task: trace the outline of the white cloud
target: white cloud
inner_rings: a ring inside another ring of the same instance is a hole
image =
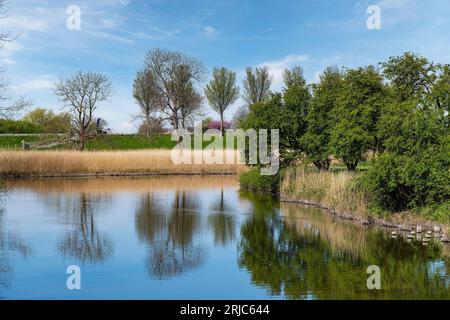
[[[9,30],[15,30],[16,32],[25,31],[32,31],[43,32],[49,30],[49,25],[45,20],[36,19],[36,17],[32,17],[16,15],[12,15],[0,20],[0,26],[5,27]]]
[[[272,90],[278,90],[282,89],[283,85],[283,72],[287,69],[297,66],[301,63],[309,60],[309,57],[306,55],[299,55],[291,54],[280,60],[269,61],[261,63],[258,67],[267,67],[269,70],[269,72],[273,78]]]
[[[13,65],[15,62],[12,57],[14,53],[22,50],[22,47],[16,42],[8,42],[4,43],[2,48],[0,48],[0,64]]]
[[[382,8],[387,9],[397,9],[403,7],[409,3],[411,1],[409,0],[383,0],[377,4]]]
[[[203,29],[202,34],[202,35],[208,38],[213,39],[217,37],[219,33],[219,31],[214,28],[210,26],[207,26]]]
[[[14,84],[10,87],[15,93],[20,94],[26,94],[33,91],[46,91],[51,90],[55,81],[56,81],[56,77],[53,75],[44,74],[39,76],[36,78],[30,80],[26,80],[18,84]]]

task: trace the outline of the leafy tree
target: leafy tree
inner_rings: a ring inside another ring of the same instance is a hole
[[[291,70],[285,70],[283,74],[285,85],[283,97],[286,108],[290,110],[295,114],[297,126],[297,130],[296,134],[299,140],[304,134],[307,126],[306,119],[310,101],[310,92],[303,75],[303,69],[300,67],[296,67]]]
[[[330,144],[331,151],[344,162],[349,170],[355,170],[358,164],[363,158],[365,153],[370,149],[378,150],[379,146],[379,142],[376,135],[376,124],[380,113],[380,109],[385,99],[385,87],[383,83],[383,79],[373,65],[365,68],[353,69],[347,71],[344,77],[342,89],[338,99],[338,104],[333,111],[333,120],[336,124],[331,133]]]
[[[244,89],[244,93],[243,97],[249,106],[254,104],[259,103],[264,101],[270,97],[270,89],[272,82],[272,78],[269,74],[269,71],[267,67],[262,67],[260,68],[255,68],[254,72],[252,68],[246,68],[246,78],[243,83]]]
[[[450,126],[450,65],[446,64],[448,65],[441,66],[441,72],[436,82],[431,91],[432,96],[436,99],[437,105],[437,109],[440,113],[440,117],[447,128],[447,130]]]
[[[330,137],[333,126],[333,122],[332,111],[336,108],[339,95],[343,85],[343,76],[337,67],[331,67],[326,69],[320,77],[320,82],[313,86],[313,95],[306,118],[307,128],[305,133],[302,138],[302,145],[308,157],[315,165],[320,170],[328,170],[330,165],[330,159],[331,153],[329,147]]]
[[[428,61],[428,59],[421,57],[410,52],[406,52],[401,56],[390,57],[388,61],[381,64],[384,76],[389,80],[392,87],[399,102],[411,99],[423,100],[424,95],[430,94],[433,85],[437,79],[437,74],[438,66]]]
[[[299,130],[299,126],[297,122],[297,117],[294,111],[291,109],[284,103],[282,95],[278,93],[279,94],[273,94],[267,101],[258,103],[250,106],[249,112],[246,118],[242,121],[241,126],[243,130],[254,129],[257,131],[261,129],[279,129],[280,144],[279,147],[281,166],[287,166],[296,160],[301,154],[301,148],[297,134]]]
[[[435,64],[422,57],[417,56],[410,53],[406,53],[402,56],[390,58],[388,62],[383,64],[385,74],[389,81],[390,93],[390,99],[382,108],[382,114],[377,125],[378,135],[381,139],[385,153],[377,159],[363,178],[364,184],[376,204],[381,208],[393,211],[439,206],[450,198],[450,187],[448,183],[450,179],[450,134],[448,128],[448,99],[450,91],[448,67]]]
[[[229,106],[236,101],[239,97],[239,88],[236,84],[236,74],[230,70],[223,68],[213,70],[213,78],[210,82],[205,89],[205,95],[210,105],[220,116],[221,123],[221,127],[220,129],[223,136],[224,134],[224,113]]]
[[[22,119],[36,125],[42,127],[45,133],[69,133],[71,129],[71,118],[69,113],[63,112],[56,115],[52,110],[48,110],[43,108],[37,108],[29,113]]]

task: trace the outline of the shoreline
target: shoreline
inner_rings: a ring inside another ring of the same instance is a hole
[[[202,173],[188,172],[184,173],[178,172],[172,173],[168,172],[156,173],[149,173],[117,172],[113,172],[111,173],[84,173],[62,174],[39,174],[35,175],[31,174],[25,175],[0,175],[0,179],[7,180],[23,180],[45,179],[72,178],[85,178],[118,177],[146,177],[171,176],[226,176],[239,175],[235,172],[208,172]]]
[[[395,216],[400,220],[396,221],[394,219],[390,220],[371,216],[366,217],[362,217],[355,214],[345,212],[341,212],[318,202],[302,199],[291,199],[284,197],[279,197],[280,203],[288,203],[312,207],[318,208],[323,210],[328,214],[335,216],[339,219],[365,226],[376,226],[391,230],[396,228],[395,235],[410,235],[412,230],[416,234],[426,234],[427,232],[431,232],[433,236],[432,238],[446,244],[450,243],[449,232],[449,227],[450,226],[428,220],[421,220],[409,221],[403,217],[399,217],[400,213]],[[439,229],[436,236],[435,228]],[[419,233],[417,229],[421,230]]]

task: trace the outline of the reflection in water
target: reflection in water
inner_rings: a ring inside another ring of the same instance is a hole
[[[172,196],[172,203],[168,208],[164,207],[164,203],[158,201],[155,194],[150,193],[144,196],[136,213],[136,228],[140,239],[148,242],[148,255],[146,263],[149,274],[153,277],[158,278],[164,278],[176,276],[202,265],[205,258],[205,253],[201,246],[194,244],[193,238],[196,231],[198,230],[200,221],[199,212],[199,202],[194,193],[176,190]]]
[[[99,232],[96,227],[95,217],[96,209],[95,204],[99,202],[94,195],[90,194],[82,193],[69,199],[73,202],[63,212],[70,213],[71,225],[71,229],[67,231],[63,238],[57,245],[58,250],[62,255],[74,258],[82,264],[89,263],[101,263],[111,256],[113,251],[113,245],[106,233]]]
[[[194,298],[252,299],[276,297],[302,299],[426,299],[430,298],[450,299],[449,247],[431,241],[427,246],[401,238],[395,239],[379,228],[359,226],[342,221],[317,209],[290,204],[281,204],[270,196],[259,196],[239,191],[234,177],[153,177],[139,179],[123,178],[7,181],[8,201],[0,210],[0,297],[13,298],[70,298],[63,277],[67,264],[83,264],[83,271],[89,278],[89,290],[81,290],[76,297],[97,299],[108,298]],[[368,265],[378,265],[381,269],[382,291],[369,291],[366,285]],[[243,277],[242,271],[247,272],[250,277]],[[16,258],[26,256],[26,262]]]
[[[224,190],[222,186],[220,193],[219,201],[214,202],[210,209],[211,214],[208,217],[208,223],[213,232],[214,236],[214,243],[217,245],[226,246],[230,242],[235,240],[236,234],[236,218],[232,208],[227,204],[224,198]]]
[[[27,258],[31,253],[31,247],[13,231],[9,231],[4,221],[4,212],[6,209],[6,200],[7,194],[6,189],[0,181],[0,298],[3,298],[3,292],[9,288],[11,274],[13,270],[12,260],[18,255],[23,258]]]
[[[281,209],[282,216],[270,214],[271,210],[276,210],[276,206],[272,207],[267,215],[257,211],[241,228],[240,254],[239,263],[250,272],[254,283],[267,289],[274,295],[285,294],[288,298],[303,299],[399,299],[407,297],[414,299],[439,298],[450,298],[450,291],[448,277],[449,260],[442,258],[442,247],[435,243],[425,247],[421,244],[416,242],[409,243],[401,239],[393,239],[385,232],[375,229],[367,229],[338,221],[316,209],[287,204],[282,204]],[[370,265],[380,265],[382,280],[382,291],[367,291],[366,282],[367,278],[366,269]]]

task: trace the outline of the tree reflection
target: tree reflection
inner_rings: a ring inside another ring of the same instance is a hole
[[[219,199],[211,206],[210,210],[212,214],[208,216],[208,223],[214,235],[214,242],[216,245],[220,245],[224,246],[235,239],[236,235],[236,231],[235,226],[236,223],[234,214],[230,213],[232,210],[225,201],[224,196],[224,190],[222,186]]]
[[[18,236],[16,232],[10,231],[5,227],[4,220],[4,216],[6,209],[6,198],[7,194],[6,189],[0,181],[0,298],[3,297],[3,292],[9,288],[11,274],[13,271],[12,261],[16,255],[26,259],[32,252],[31,247],[22,239]]]
[[[144,196],[136,213],[136,228],[140,239],[148,242],[149,250],[146,263],[149,274],[153,277],[162,278],[172,277],[183,273],[188,270],[196,268],[203,264],[205,256],[204,250],[198,245],[194,244],[194,235],[199,227],[200,222],[200,218],[198,214],[199,208],[199,202],[195,195],[186,191],[180,191],[176,190],[174,194],[172,204],[168,207],[157,200],[155,194],[150,193]]]
[[[303,215],[299,221],[295,216],[284,217],[272,214],[273,209],[269,209],[266,214],[256,210],[253,214],[241,227],[241,240],[239,246],[239,264],[250,272],[254,283],[267,289],[272,295],[284,295],[290,298],[301,299],[311,298],[326,299],[399,299],[403,298],[420,299],[434,298],[445,299],[450,298],[449,277],[448,273],[449,261],[442,257],[442,247],[436,243],[425,246],[416,242],[410,243],[402,239],[392,239],[388,233],[375,229],[365,230],[366,234],[362,239],[364,250],[352,250],[350,244],[342,244],[339,239],[333,240],[332,234],[327,237],[325,228],[321,228],[315,220],[307,220]],[[382,290],[368,290],[366,284],[367,276],[366,269],[371,264],[379,265],[382,273]],[[360,246],[355,244],[353,249]],[[256,202],[254,208],[258,208]]]
[[[69,222],[71,226],[57,246],[59,252],[63,255],[77,259],[81,264],[90,263],[101,263],[111,256],[113,251],[113,245],[107,234],[97,231],[95,218],[96,208],[95,204],[100,202],[94,195],[84,192],[71,198],[67,197],[66,200],[70,200],[66,205],[64,212],[70,217]],[[59,206],[62,203],[58,202]]]

